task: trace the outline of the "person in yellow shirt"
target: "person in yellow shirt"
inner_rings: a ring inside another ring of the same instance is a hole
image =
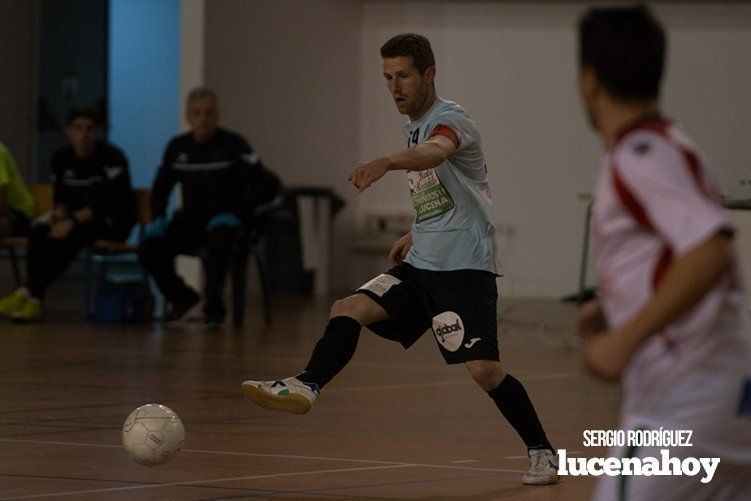
[[[7,236],[24,236],[29,233],[31,219],[34,215],[34,202],[32,196],[26,187],[18,171],[15,161],[6,146],[0,143],[0,237]]]

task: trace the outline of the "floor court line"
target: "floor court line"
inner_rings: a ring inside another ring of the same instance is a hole
[[[309,475],[314,475],[334,473],[345,473],[357,471],[364,471],[403,468],[416,466],[411,464],[399,464],[397,465],[386,465],[366,467],[323,470],[314,470],[298,472],[279,473],[273,474],[198,480],[158,484],[142,484],[142,485],[71,491],[0,498],[0,500],[12,500],[67,496],[89,494],[101,494],[111,492],[130,491],[161,488],[215,483],[274,478]]]
[[[73,495],[92,494],[129,490],[150,489],[175,486],[204,484],[283,477],[335,473],[341,473],[384,469],[415,468],[429,468],[455,470],[486,472],[498,474],[524,474],[524,470],[472,467],[470,466],[411,463],[367,459],[281,454],[257,453],[229,451],[218,451],[195,449],[185,449],[180,452],[209,454],[288,459],[298,459],[318,461],[329,461],[374,464],[378,466],[297,472],[203,480],[199,481],[189,481],[164,484],[145,484],[112,488],[65,492],[17,497],[0,498],[0,500],[27,499]],[[121,445],[32,440],[0,439],[0,442],[34,443],[38,444],[119,449]],[[300,493],[311,492],[324,492],[328,490],[339,490],[359,487],[355,486],[346,486],[323,489],[300,491]],[[499,459],[526,459],[527,456],[510,456]],[[289,494],[284,492],[278,494],[274,491],[265,491],[265,495],[276,495]],[[462,463],[474,462],[478,460],[458,460],[451,463]],[[572,451],[572,455],[580,451]],[[111,482],[119,482],[117,479]]]
[[[261,457],[287,459],[295,459],[329,461],[377,464],[388,464],[393,465],[416,464],[393,461],[373,460],[350,458],[284,454],[258,453],[234,451],[204,450],[202,449],[182,449],[180,452],[236,456]],[[10,438],[0,438],[0,442],[8,442],[25,443],[45,445],[55,445],[81,447],[89,447],[109,448],[120,449],[122,445],[56,441],[34,440]],[[454,464],[465,464],[479,462],[473,458],[472,459],[449,461]],[[517,455],[515,456],[506,456],[498,458],[503,460],[518,459],[527,459],[528,455]],[[500,470],[480,468],[462,467],[464,469],[478,469],[484,471],[500,471]],[[567,452],[567,456],[581,454],[584,452],[573,450]],[[420,464],[417,466],[444,467],[448,467],[448,465],[434,465]]]
[[[466,380],[456,381],[444,381],[425,383],[411,383],[391,385],[361,386],[357,387],[335,388],[326,390],[326,394],[333,393],[339,393],[357,391],[389,390],[394,389],[409,389],[431,387],[466,385],[475,385],[476,383],[469,376]],[[524,381],[532,380],[555,379],[561,379],[574,377],[578,377],[580,374],[568,373],[554,373],[550,374],[538,374],[528,375],[523,377]]]
[[[419,479],[389,482],[345,485],[324,487],[320,488],[291,491],[287,490],[283,491],[279,490],[245,488],[243,494],[238,496],[223,496],[219,498],[206,498],[209,499],[232,499],[264,496],[273,497],[296,494],[305,494],[328,493],[346,490],[388,486],[405,485],[425,484],[439,482],[471,480],[494,477],[499,474],[493,475],[478,475],[455,477],[449,477],[430,479]],[[89,490],[85,491],[45,494],[40,494],[25,496],[19,496],[0,498],[3,501],[7,500],[28,499],[65,496],[80,493],[95,493],[101,491]],[[207,485],[200,485],[192,484],[200,487],[213,488]],[[118,482],[120,481],[108,480],[110,482]],[[161,485],[156,484],[155,487],[161,487]],[[184,485],[181,483],[176,486]],[[345,496],[341,494],[337,496]]]
[[[206,484],[286,477],[338,473],[392,469],[428,467],[449,468],[464,470],[479,470],[492,472],[497,474],[502,473],[526,473],[525,471],[517,470],[485,469],[477,468],[453,467],[442,465],[428,465],[412,463],[405,463],[366,467],[323,470],[317,470],[236,477],[177,482],[161,484],[145,484],[129,486],[50,493],[7,497],[0,498],[3,501],[26,499],[32,499],[90,494],[101,494],[113,492],[131,491]],[[369,484],[323,488],[319,489],[298,491],[300,493],[313,492],[323,492],[331,490],[339,490],[381,485],[390,485],[391,483]],[[440,479],[418,480],[402,482],[396,482],[397,484],[412,483],[421,483],[450,480],[450,478]],[[286,492],[266,491],[266,496],[270,492],[274,495],[290,494]],[[476,477],[458,477],[454,479],[478,478]]]
[[[180,453],[196,453],[239,456],[310,460],[360,463],[393,466],[408,466],[447,469],[453,469],[507,473],[527,473],[523,470],[516,470],[449,465],[431,464],[365,459],[299,455],[243,452],[194,449],[182,449]],[[0,442],[30,443],[44,445],[55,445],[81,447],[94,447],[120,449],[122,445],[53,441],[31,440],[0,438]],[[521,459],[528,456],[520,456]],[[509,459],[514,457],[499,459]]]
[[[243,495],[241,496],[216,498],[219,499],[232,499],[264,496],[275,497],[284,495],[301,494],[312,494],[325,493],[331,496],[334,496],[333,492],[338,491],[367,488],[406,485],[427,484],[431,483],[468,480],[473,480],[496,477],[498,475],[472,475],[474,476],[449,477],[430,479],[419,479],[400,481],[378,483],[358,484],[353,484],[349,485],[292,491],[269,491]],[[345,494],[336,494],[336,496],[344,498]],[[350,499],[348,495],[347,499]]]
[[[442,381],[426,383],[413,383],[390,385],[363,386],[339,388],[328,389],[326,393],[336,393],[356,391],[361,391],[401,389],[463,385],[476,384],[470,377],[465,380],[457,381]],[[66,411],[76,409],[120,407],[127,405],[137,405],[132,403],[131,404],[119,402],[115,403],[98,404],[82,406],[61,407],[42,409],[26,409],[7,411],[0,411],[0,414],[13,414],[29,412],[33,412]],[[165,399],[165,402],[179,402],[195,400],[204,400],[230,398],[234,399],[238,393],[222,393],[204,397],[189,397]],[[523,376],[523,380],[560,379],[565,378],[578,377],[580,374],[570,373],[552,373],[550,374],[532,374]]]
[[[426,484],[430,483],[451,481],[472,480],[495,477],[498,475],[472,475],[474,476],[449,477],[434,479],[419,479],[403,481],[365,484],[354,484],[345,486],[303,490],[286,493],[279,493],[271,494],[271,496],[278,496],[284,494],[304,494],[327,493],[335,491],[377,487],[404,485]],[[262,494],[255,495],[254,493],[253,498]]]
[[[285,454],[257,453],[233,451],[224,451],[193,449],[182,449],[181,452],[186,453],[196,453],[237,456],[277,458],[282,459],[295,459],[329,461],[390,465],[403,465],[412,463],[351,458],[328,457]],[[54,445],[80,447],[94,447],[120,449],[122,445],[73,442],[36,440],[4,438],[0,438],[0,442],[9,442],[24,443],[46,445]]]

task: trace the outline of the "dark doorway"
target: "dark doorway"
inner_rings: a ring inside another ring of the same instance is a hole
[[[47,182],[50,178],[50,156],[67,142],[64,133],[65,117],[72,106],[85,105],[98,107],[106,119],[107,85],[107,52],[108,0],[42,0],[39,7],[38,104],[38,118],[36,179],[40,182]]]

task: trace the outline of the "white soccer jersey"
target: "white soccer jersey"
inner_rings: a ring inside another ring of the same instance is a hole
[[[687,137],[671,123],[655,117],[641,122],[621,134],[607,154],[596,189],[593,216],[593,230],[599,291],[609,326],[616,330],[629,321],[650,299],[663,273],[672,261],[723,229],[730,229],[716,187],[705,169],[700,155]],[[731,273],[716,286],[685,316],[643,343],[630,362],[623,379],[624,399],[622,412],[627,426],[668,427],[694,430],[695,442],[725,458],[751,461],[751,418],[748,407],[751,396],[751,337],[745,300],[737,264]]]

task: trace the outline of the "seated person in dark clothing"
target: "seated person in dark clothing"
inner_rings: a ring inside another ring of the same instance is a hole
[[[123,241],[128,237],[136,219],[135,197],[131,185],[127,159],[121,150],[100,140],[102,122],[97,112],[87,108],[74,108],[68,115],[66,130],[69,145],[56,152],[51,159],[54,199],[54,207],[46,222],[32,225],[27,252],[27,270],[26,285],[0,301],[0,313],[19,321],[32,321],[42,319],[42,303],[47,287],[66,270],[81,248],[100,239]]]
[[[9,236],[27,236],[30,225],[30,221],[34,214],[34,200],[25,185],[19,173],[15,162],[11,154],[4,145],[0,142],[0,237]]]
[[[154,183],[152,193],[152,210],[155,221],[147,228],[138,252],[143,266],[152,276],[169,303],[164,318],[167,322],[181,320],[200,300],[198,293],[188,286],[175,272],[175,257],[180,254],[192,254],[201,248],[205,266],[204,314],[206,327],[215,327],[223,322],[226,312],[223,296],[224,285],[235,244],[243,223],[243,214],[246,207],[245,189],[263,170],[259,157],[241,136],[218,126],[218,102],[215,93],[205,88],[196,88],[188,95],[186,115],[191,130],[172,139],[168,145]],[[178,181],[182,189],[182,206],[169,221],[166,217],[166,207],[171,190]]]

